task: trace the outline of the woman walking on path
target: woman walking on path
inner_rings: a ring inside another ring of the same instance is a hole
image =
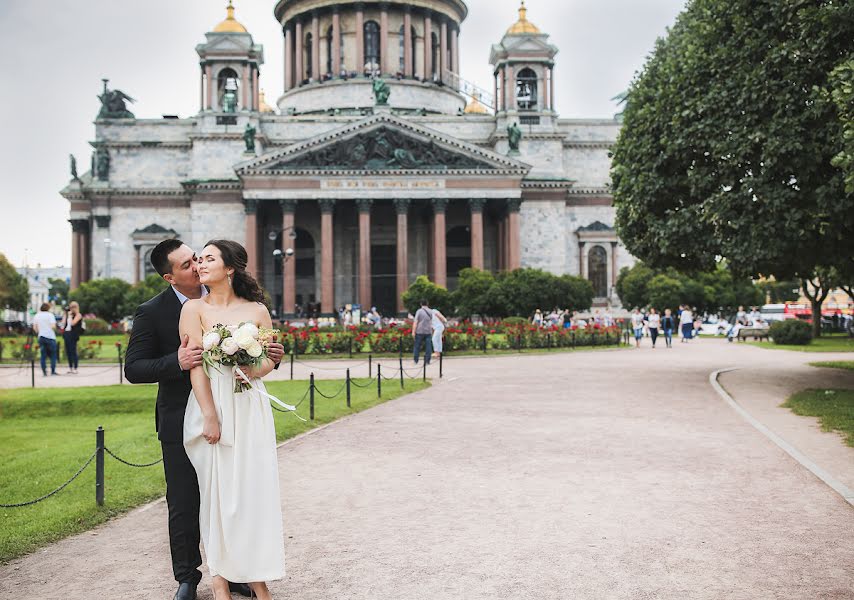
[[[433,330],[432,337],[433,357],[438,358],[443,351],[443,335],[447,322],[446,317],[437,309],[432,309],[432,319],[431,323]]]
[[[652,348],[655,349],[656,345],[656,341],[658,336],[661,319],[655,308],[650,308],[647,320],[648,321],[647,325],[652,343]]]
[[[672,348],[672,335],[675,328],[675,321],[669,308],[665,310],[664,315],[661,320],[661,326],[667,348]]]
[[[693,317],[692,313],[687,306],[684,306],[681,311],[679,316],[679,320],[681,332],[681,343],[685,343],[692,338],[693,326]]]
[[[639,348],[641,339],[643,337],[644,317],[636,307],[631,314],[631,321],[637,348]]]
[[[69,374],[77,374],[79,361],[78,358],[77,345],[83,331],[83,319],[79,305],[76,301],[72,301],[68,306],[66,311],[60,328],[64,339],[69,367]]]

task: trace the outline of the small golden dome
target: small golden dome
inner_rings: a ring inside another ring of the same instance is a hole
[[[261,89],[259,97],[259,105],[261,113],[275,113],[274,109],[266,103],[265,98],[265,93],[263,89]]]
[[[467,105],[464,110],[464,114],[477,114],[484,115],[489,114],[488,109],[480,102],[478,97],[472,97],[470,102]]]
[[[538,34],[542,32],[534,24],[527,20],[527,15],[526,17],[527,10],[525,6],[524,0],[522,0],[519,10],[519,20],[507,30],[507,34]]]
[[[231,0],[229,0],[227,8],[227,18],[214,27],[213,31],[216,32],[241,33],[248,33],[245,27],[234,18],[234,8]]]

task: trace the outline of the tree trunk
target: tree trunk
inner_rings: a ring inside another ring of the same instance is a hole
[[[822,300],[818,300],[815,298],[810,298],[812,317],[812,322],[813,338],[816,339],[821,337],[821,310]]]

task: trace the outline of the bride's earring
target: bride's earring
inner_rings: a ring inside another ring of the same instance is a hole
[[[231,281],[231,275],[229,274],[228,273],[227,278],[229,286],[231,286],[232,282]]]

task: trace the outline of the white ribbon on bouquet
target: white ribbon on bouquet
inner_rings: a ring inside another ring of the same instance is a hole
[[[279,399],[256,387],[247,375],[241,370],[239,366],[234,366],[233,369],[234,373],[244,381],[249,387],[262,396],[266,397],[285,409],[292,412],[299,419],[307,423],[307,421],[296,412],[297,408],[295,406],[287,404],[279,400]]]

